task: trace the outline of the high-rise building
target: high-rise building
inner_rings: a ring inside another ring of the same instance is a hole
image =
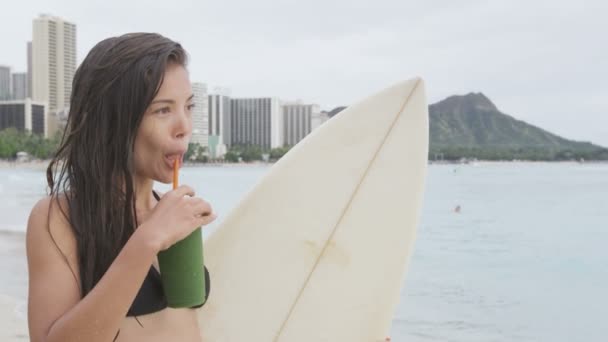
[[[231,99],[227,96],[217,94],[209,95],[209,150],[211,158],[219,158],[224,156],[230,144],[231,136],[230,132],[231,124]]]
[[[27,45],[27,95],[26,97],[32,98],[32,42],[28,40]]]
[[[51,114],[48,121],[55,125],[53,128],[57,129],[61,131],[65,130],[67,123],[69,112],[69,107],[57,111]]]
[[[231,119],[230,145],[252,145],[261,147],[264,151],[283,146],[282,123],[282,118],[280,106],[280,101],[276,98],[242,98],[238,99],[231,99]]]
[[[7,66],[4,66],[0,65],[0,101],[3,100],[9,100],[11,97],[11,68]]]
[[[313,131],[322,125],[329,119],[328,112],[324,111],[318,111],[314,113],[313,112],[311,125],[312,131]]]
[[[25,99],[27,96],[27,73],[12,73],[12,99],[19,100]]]
[[[294,146],[315,128],[320,125],[319,121],[320,113],[320,109],[318,105],[313,104],[291,103],[287,103],[282,105],[283,117],[283,133],[285,145]]]
[[[42,15],[33,20],[33,34],[31,47],[32,99],[35,101],[48,103],[48,110],[47,115],[53,115],[69,106],[72,83],[76,67],[76,25],[57,17],[46,15]],[[57,125],[50,125],[49,134],[53,135]]]
[[[208,123],[209,118],[208,113],[208,101],[207,88],[206,84],[202,83],[193,82],[192,87],[194,96],[193,100],[194,106],[192,114],[193,118],[193,131],[191,139],[191,143],[196,143],[201,146],[208,147],[209,126]]]
[[[0,101],[0,131],[9,128],[14,128],[21,131],[27,131],[46,136],[48,127],[46,119],[46,104],[34,102],[28,98],[23,100],[18,100]]]

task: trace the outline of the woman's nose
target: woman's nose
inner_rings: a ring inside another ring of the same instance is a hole
[[[192,124],[190,115],[185,110],[181,110],[176,116],[175,131],[174,137],[178,139],[183,139],[189,137],[191,134],[192,128]]]

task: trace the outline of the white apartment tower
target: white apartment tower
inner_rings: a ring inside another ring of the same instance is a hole
[[[33,34],[31,46],[31,66],[32,70],[31,81],[32,98],[34,101],[48,103],[48,110],[47,115],[52,119],[57,112],[69,107],[72,83],[76,67],[76,25],[60,18],[48,15],[42,15],[33,20]],[[57,129],[54,120],[44,120],[50,125],[47,131],[51,137]]]
[[[208,147],[209,127],[208,97],[207,92],[207,86],[203,83],[193,82],[192,87],[194,96],[193,100],[194,106],[192,115],[193,121],[193,130],[192,137],[190,142],[199,144],[201,146]]]
[[[209,104],[209,150],[211,158],[220,158],[224,156],[231,142],[231,100],[228,96],[216,94],[213,94],[208,96]]]

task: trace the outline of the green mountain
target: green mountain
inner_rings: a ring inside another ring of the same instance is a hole
[[[338,106],[340,107],[336,107],[327,113],[329,117],[330,118],[331,118],[336,115],[348,107],[344,106]]]
[[[586,142],[580,142],[568,140],[502,113],[486,96],[480,93],[471,93],[463,96],[452,96],[444,100],[429,106],[430,122],[430,158],[452,160],[464,158],[474,158],[492,160],[510,160],[514,159],[529,160],[608,160],[608,149]]]

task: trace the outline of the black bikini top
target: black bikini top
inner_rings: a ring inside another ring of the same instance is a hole
[[[126,316],[140,316],[156,312],[165,309],[168,304],[164,293],[160,274],[156,268],[152,265],[139,290]],[[209,295],[210,291],[210,284],[209,273],[206,267],[204,267],[205,277],[206,295],[205,302]],[[153,191],[154,197],[159,201],[160,199],[158,195]],[[192,307],[193,308],[200,308],[204,304]]]

